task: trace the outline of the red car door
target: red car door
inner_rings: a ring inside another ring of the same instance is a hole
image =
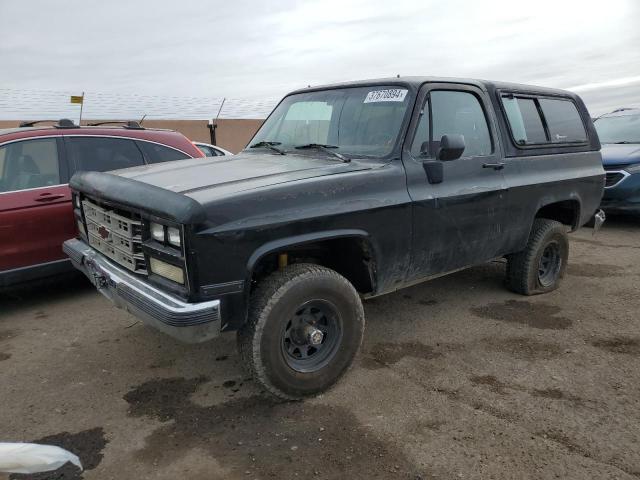
[[[62,143],[61,137],[47,137],[45,138],[32,138],[0,144],[0,272],[7,279],[7,271],[19,269],[26,272],[66,261],[61,249],[61,243],[75,235],[75,226],[71,203],[71,194],[67,185],[68,177],[67,167],[60,154]]]

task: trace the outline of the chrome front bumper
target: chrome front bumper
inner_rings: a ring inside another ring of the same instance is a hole
[[[100,292],[117,306],[131,313],[149,325],[179,340],[190,343],[202,342],[218,336],[221,324],[220,305],[219,300],[196,303],[187,303],[176,297],[163,292],[117,266],[81,240],[71,239],[63,243],[63,250],[70,258],[74,267],[83,272]]]

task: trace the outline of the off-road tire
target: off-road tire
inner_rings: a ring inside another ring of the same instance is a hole
[[[508,289],[524,295],[535,295],[549,292],[557,288],[566,271],[569,251],[569,242],[567,234],[567,227],[557,221],[538,217],[534,222],[525,250],[507,256],[507,266],[505,283]],[[539,276],[540,261],[545,250],[551,244],[557,245],[560,259],[560,264],[550,284],[542,284]]]
[[[238,346],[243,363],[249,374],[271,394],[283,400],[298,400],[321,393],[335,384],[351,365],[362,341],[364,329],[364,310],[358,293],[349,281],[333,270],[315,264],[293,264],[263,279],[251,296],[248,321],[238,332]],[[327,301],[334,305],[341,320],[341,337],[328,364],[313,372],[299,372],[287,364],[286,353],[282,351],[282,331],[289,319],[303,303],[316,300]]]

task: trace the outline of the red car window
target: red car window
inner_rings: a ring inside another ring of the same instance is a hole
[[[60,184],[60,176],[57,143],[55,138],[41,138],[10,143],[0,147],[0,192],[16,191],[56,185]]]
[[[133,140],[117,138],[81,136],[75,137],[69,135],[66,139],[68,155],[78,171],[97,171],[101,172],[114,170],[137,166],[144,164],[142,154]]]

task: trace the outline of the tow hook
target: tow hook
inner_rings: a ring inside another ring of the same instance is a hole
[[[606,219],[606,217],[605,212],[601,209],[600,209],[595,213],[594,218],[593,234],[595,237],[595,234],[599,231]]]

